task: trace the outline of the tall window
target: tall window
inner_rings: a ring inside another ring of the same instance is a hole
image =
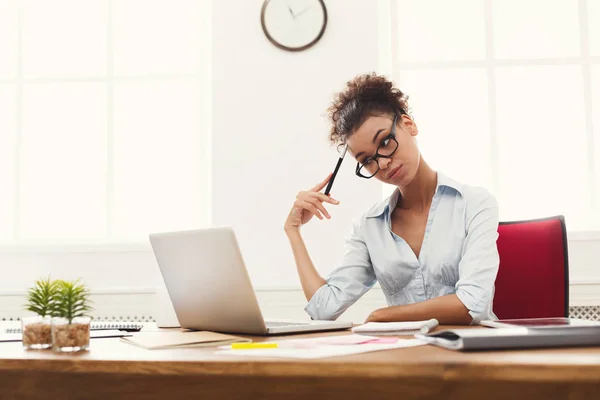
[[[600,189],[600,118],[600,0],[392,0],[389,7],[391,38],[391,72],[398,86],[407,93],[420,134],[417,138],[424,155],[433,167],[462,182],[488,187],[497,197],[500,204],[501,219],[525,219],[564,213],[569,230],[600,230],[599,196]]]
[[[146,240],[148,232],[194,227],[205,224],[208,214],[208,103],[209,27],[208,2],[197,0],[0,0],[0,170],[0,244],[14,244],[35,242],[68,243],[126,242]]]

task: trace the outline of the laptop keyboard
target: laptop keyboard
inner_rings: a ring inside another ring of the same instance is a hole
[[[309,325],[309,323],[295,322],[283,322],[269,321],[265,321],[266,327],[269,328],[287,326],[302,326]]]

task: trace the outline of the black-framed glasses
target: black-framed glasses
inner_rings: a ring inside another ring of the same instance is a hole
[[[368,158],[361,164],[357,161],[356,172],[357,176],[368,179],[376,175],[380,168],[378,160],[380,158],[390,158],[398,148],[398,143],[395,137],[396,133],[396,126],[398,115],[396,112],[390,132],[380,143],[374,155]]]

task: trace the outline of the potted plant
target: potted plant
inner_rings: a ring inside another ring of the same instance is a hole
[[[37,315],[21,318],[22,338],[23,346],[28,349],[44,349],[51,346],[51,313],[57,286],[49,277],[44,279],[40,279],[36,281],[34,286],[28,290],[26,301],[27,301],[25,309]]]
[[[91,318],[87,313],[92,310],[90,303],[90,291],[78,280],[72,281],[58,281],[52,309],[52,346],[53,350],[61,352],[73,352],[89,349],[90,331],[90,324]]]

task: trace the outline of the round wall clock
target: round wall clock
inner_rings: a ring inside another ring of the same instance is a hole
[[[327,11],[323,0],[265,0],[262,7],[261,16],[261,22],[262,28],[266,36],[272,44],[284,50],[291,51],[301,51],[309,48],[319,41],[323,35],[325,31],[327,23]]]

